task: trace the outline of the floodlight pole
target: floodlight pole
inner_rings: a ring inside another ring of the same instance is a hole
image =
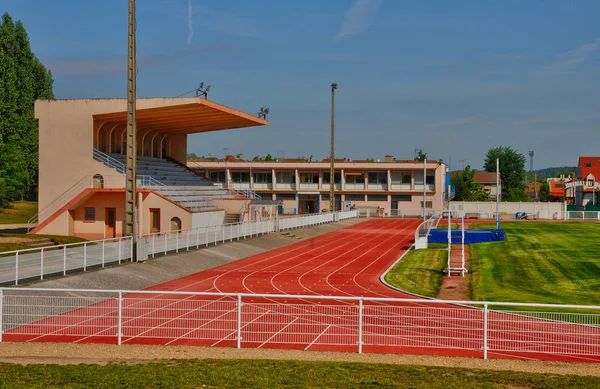
[[[136,244],[136,223],[137,219],[136,210],[136,127],[136,37],[135,14],[135,0],[129,0],[128,52],[128,80],[127,103],[127,129],[126,152],[126,176],[125,235],[132,237],[132,244]],[[133,255],[137,252],[134,248]]]
[[[500,230],[500,221],[499,206],[500,192],[501,194],[500,187],[500,180],[499,163],[499,159],[497,159],[496,162],[496,210],[497,226],[497,230]]]
[[[335,184],[334,159],[335,156],[334,151],[334,132],[335,124],[334,120],[335,96],[335,91],[338,87],[336,83],[331,83],[331,128],[330,151],[330,205],[329,207],[332,214],[335,210],[335,195],[334,188]]]

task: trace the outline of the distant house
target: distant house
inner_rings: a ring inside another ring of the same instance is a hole
[[[600,178],[600,156],[589,157],[581,156],[579,158],[577,176],[577,181],[582,184],[575,187],[575,204],[578,206],[584,207],[590,203],[597,204],[598,200],[596,197],[597,183]]]
[[[501,182],[499,187],[497,187],[496,180],[496,172],[476,172],[474,176],[473,182],[482,186],[485,191],[489,193],[489,199],[495,201],[497,196],[501,191]]]

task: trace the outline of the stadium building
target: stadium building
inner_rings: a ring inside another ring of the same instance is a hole
[[[445,164],[440,161],[427,161],[425,181],[424,178],[424,163],[411,160],[401,161],[387,155],[384,161],[335,159],[334,187],[336,200],[335,205],[336,210],[358,209],[373,216],[417,216],[422,214],[424,191],[426,198],[426,208],[431,211],[442,211],[444,198]],[[276,161],[244,161],[227,158],[224,160],[198,160],[188,162],[188,167],[209,178],[219,188],[236,190],[252,198],[277,201],[280,205],[280,212],[286,214],[304,214],[328,212],[330,195],[330,159],[319,161],[306,161],[302,159],[287,159]]]

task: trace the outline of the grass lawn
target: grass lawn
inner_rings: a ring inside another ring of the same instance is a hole
[[[38,211],[38,202],[21,201],[16,202],[12,203],[13,208],[7,209],[0,209],[0,224],[23,224],[27,223],[29,219],[35,215]]]
[[[406,254],[404,258],[386,275],[385,280],[392,285],[403,290],[425,296],[433,297],[437,297],[443,280],[443,270],[447,263],[447,250],[434,248],[439,245],[430,245],[430,249],[412,250]]]
[[[598,377],[560,375],[439,367],[406,366],[400,365],[323,362],[252,360],[186,360],[143,364],[75,365],[30,365],[0,364],[0,387],[21,388],[133,388],[308,388],[486,388],[598,388]]]
[[[507,233],[507,240],[503,242],[480,243],[470,246],[470,299],[477,300],[592,305],[600,305],[600,224],[592,223],[557,223],[515,222],[502,224],[502,229]],[[493,225],[477,224],[470,228],[493,228]]]
[[[76,237],[68,236],[46,235],[11,234],[4,234],[0,233],[0,253],[2,252],[26,249],[30,248],[28,241],[33,242],[38,239],[49,238],[54,240],[58,244],[65,244],[83,242],[86,240]],[[15,240],[19,240],[19,242],[15,242]]]

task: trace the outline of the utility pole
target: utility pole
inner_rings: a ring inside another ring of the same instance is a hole
[[[126,200],[125,209],[126,213],[125,228],[125,235],[132,237],[132,242],[135,246],[137,229],[136,226],[137,219],[136,204],[136,152],[137,154],[136,141],[136,37],[135,14],[135,0],[129,0],[128,50],[128,80],[127,103],[127,128],[126,151]],[[133,252],[135,257],[136,250],[134,246]]]
[[[424,169],[423,174],[424,172],[423,183],[423,221],[427,220],[426,219],[426,197],[427,199],[426,190],[426,174],[427,170],[426,168],[427,160],[425,157],[424,162]]]
[[[497,226],[497,230],[500,230],[500,221],[499,204],[501,191],[500,188],[500,180],[499,163],[499,159],[497,159],[496,162],[496,210]]]
[[[330,151],[330,212],[334,213],[335,209],[335,196],[334,187],[335,183],[334,162],[335,153],[334,152],[334,123],[335,91],[338,86],[336,83],[331,83],[331,128]]]

